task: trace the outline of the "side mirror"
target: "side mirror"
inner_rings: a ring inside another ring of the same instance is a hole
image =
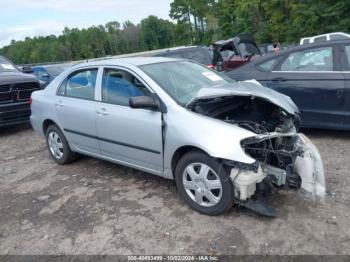
[[[143,109],[158,110],[159,108],[159,102],[153,98],[148,96],[138,96],[134,97],[131,97],[129,100],[129,105],[131,108],[138,109]]]
[[[28,66],[24,66],[23,68],[22,66],[22,72],[28,74],[30,74],[34,73],[33,69],[32,68]]]

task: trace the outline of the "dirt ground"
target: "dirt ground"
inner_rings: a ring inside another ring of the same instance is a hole
[[[264,218],[246,210],[234,208],[227,214],[216,217],[202,215],[190,209],[180,198],[172,181],[106,162],[86,157],[82,157],[70,165],[58,166],[50,157],[44,140],[36,135],[28,125],[0,130],[0,254],[206,254],[316,254],[321,255],[350,254],[350,133],[330,131],[314,130],[304,131],[318,147],[323,157],[325,167],[327,187],[327,196],[324,204],[316,204],[303,200],[291,191],[282,191],[274,196],[279,205],[279,216],[274,219]]]

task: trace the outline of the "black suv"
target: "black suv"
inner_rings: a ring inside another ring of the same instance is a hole
[[[5,58],[0,56],[0,127],[18,124],[25,123],[29,121],[30,111],[30,98],[32,92],[40,89],[40,84],[33,75],[26,74],[22,73],[12,62]]]

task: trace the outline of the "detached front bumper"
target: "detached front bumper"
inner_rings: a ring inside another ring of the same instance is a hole
[[[304,193],[310,197],[314,200],[323,200],[325,196],[326,191],[325,178],[323,164],[320,153],[314,144],[304,135],[300,133],[298,141],[299,145],[302,149],[303,154],[297,157],[294,164],[294,168],[296,172],[301,178],[302,183],[301,184],[302,193]]]
[[[234,184],[235,190],[235,198],[240,201],[245,201],[251,198],[255,194],[258,184],[261,183],[266,177],[273,184],[279,187],[288,186],[297,189],[306,196],[314,200],[318,199],[323,200],[326,191],[323,165],[321,157],[318,150],[306,136],[302,134],[297,134],[295,139],[293,153],[297,152],[290,164],[284,169],[279,168],[262,162],[257,161],[256,165],[251,169],[236,167],[232,167],[230,177]]]

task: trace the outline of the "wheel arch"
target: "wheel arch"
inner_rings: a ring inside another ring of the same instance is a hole
[[[206,151],[198,147],[190,145],[184,145],[186,146],[182,146],[177,149],[176,150],[173,155],[171,161],[171,168],[173,179],[175,176],[175,171],[177,164],[181,158],[181,157],[187,153],[192,151],[196,151],[201,152],[209,156],[210,156]]]
[[[45,136],[46,134],[46,132],[49,126],[54,125],[56,125],[58,128],[58,126],[54,121],[50,119],[46,119],[43,123],[42,126],[42,130]]]

